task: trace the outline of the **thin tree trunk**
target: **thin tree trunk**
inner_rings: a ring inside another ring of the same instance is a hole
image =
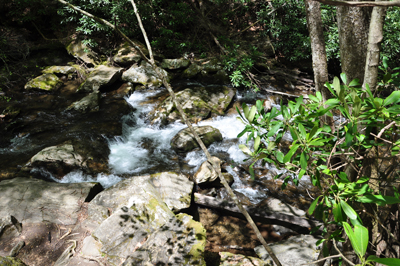
[[[150,63],[152,67],[162,81],[164,86],[166,87],[170,94],[174,103],[182,117],[185,122],[207,157],[207,159],[212,165],[219,177],[221,182],[227,190],[230,196],[249,223],[252,227],[256,234],[259,240],[267,251],[277,266],[282,266],[282,265],[272,250],[268,245],[262,236],[259,230],[253,220],[233,192],[226,180],[223,176],[221,172],[220,167],[212,160],[211,156],[203,142],[200,138],[187,118],[184,112],[180,103],[176,99],[176,97],[165,76],[154,63],[154,59],[151,50],[152,50],[145,31],[141,22],[141,19],[137,11],[136,6],[133,0],[131,0],[136,15],[139,22],[139,25],[146,40],[146,42],[151,58],[147,58],[137,45],[119,30],[119,29],[109,22],[103,19],[97,17],[63,0],[56,0],[61,3],[68,6],[77,11],[110,27],[115,30],[139,52],[143,59]]]
[[[383,39],[383,26],[387,8],[385,7],[374,7],[371,16],[371,20],[369,29],[368,44],[368,48],[365,69],[364,79],[363,84],[364,89],[367,83],[373,92],[377,86],[378,69],[380,58],[380,49],[381,43]]]
[[[328,81],[328,77],[327,58],[326,53],[325,42],[323,32],[323,25],[321,15],[320,7],[320,3],[316,1],[310,0],[304,0],[306,11],[307,22],[311,44],[313,68],[315,85],[315,89],[321,93],[324,103],[329,97],[329,90],[323,85]],[[328,116],[324,116],[323,120],[322,120],[324,124],[328,124],[334,133],[334,127],[333,118]]]

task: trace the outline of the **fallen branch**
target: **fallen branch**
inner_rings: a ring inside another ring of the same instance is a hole
[[[282,214],[284,213],[273,212],[263,209],[258,208],[254,208],[243,206],[255,220],[268,220],[269,223],[281,225],[290,228],[294,226],[309,230],[314,227],[318,225],[319,222],[308,219],[292,215]],[[232,202],[227,201],[204,195],[198,193],[194,193],[194,200],[196,204],[221,210],[229,212],[237,213],[241,213],[238,207]]]

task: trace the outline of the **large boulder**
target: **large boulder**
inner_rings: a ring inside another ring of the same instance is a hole
[[[89,74],[89,76],[84,83],[80,86],[79,90],[81,91],[88,92],[94,92],[99,91],[100,88],[111,85],[112,84],[120,78],[122,74],[122,68],[106,66],[105,65],[101,65],[97,67]]]
[[[26,166],[21,170],[26,171],[31,171],[31,173],[37,174],[40,179],[44,177],[49,178],[48,173],[50,173],[54,178],[59,179],[63,178],[64,176],[72,171],[82,171],[86,174],[94,175],[102,172],[104,173],[108,171],[108,154],[104,154],[109,152],[108,147],[104,149],[103,145],[106,145],[106,141],[101,137],[98,142],[94,137],[88,139],[85,137],[80,141],[68,142],[58,145],[45,148],[32,157]],[[46,171],[37,171],[37,169],[43,169]]]
[[[98,220],[100,224],[89,237],[85,238],[82,255],[95,257],[104,255],[110,265],[130,265],[205,265],[203,255],[205,244],[205,231],[201,224],[193,220],[191,216],[184,214],[175,215],[171,210],[183,203],[190,204],[190,197],[188,193],[194,185],[183,176],[172,173],[163,173],[159,174],[133,177],[122,181],[100,193],[88,205],[89,219]],[[99,211],[104,215],[92,215]],[[165,202],[169,202],[168,206]]]
[[[150,175],[138,176],[132,177],[124,180],[107,189],[100,194],[96,196],[90,204],[89,206],[98,205],[113,209],[123,206],[129,201],[133,194],[137,194],[144,186],[149,187],[156,192],[172,211],[179,211],[188,208],[191,202],[191,195],[193,187],[193,183],[186,176],[172,172],[163,172]],[[118,193],[118,197],[114,196]]]
[[[0,181],[0,216],[5,218],[10,216],[14,217],[17,221],[23,224],[28,223],[37,223],[46,222],[67,225],[76,224],[78,217],[78,211],[82,208],[80,204],[90,199],[89,195],[95,191],[101,189],[97,183],[84,183],[64,184],[51,182],[47,182],[43,180],[19,177],[9,180]]]
[[[149,63],[142,61],[141,65],[140,66],[134,65],[126,71],[124,72],[122,76],[122,80],[126,82],[130,82],[134,84],[141,84],[147,87],[157,88],[161,86],[162,85],[162,81]],[[168,73],[163,69],[158,67],[158,71],[162,72],[167,77],[168,77]]]
[[[68,110],[74,110],[83,113],[91,112],[95,112],[99,110],[99,105],[101,97],[100,92],[96,91],[95,91],[84,97],[80,100],[71,104],[67,109]]]
[[[200,147],[189,128],[185,128],[178,132],[171,140],[171,145],[172,149],[179,153],[189,152],[199,147]],[[206,146],[208,146],[217,141],[222,141],[222,135],[218,129],[211,126],[195,126],[194,129]]]
[[[44,74],[33,79],[26,83],[25,87],[24,88],[28,90],[35,89],[47,91],[53,91],[57,89],[62,85],[62,81],[54,74]]]
[[[114,62],[118,63],[118,64],[126,66],[127,65],[133,65],[131,64],[137,63],[141,60],[141,56],[138,51],[134,48],[127,42],[125,42],[119,46],[116,53],[113,58]],[[135,44],[142,50],[145,55],[149,55],[148,51],[144,45],[138,41],[134,41]]]
[[[95,65],[99,62],[98,55],[86,45],[79,39],[74,39],[68,44],[66,48],[67,52],[76,58],[81,60],[87,64],[90,64]]]
[[[319,239],[311,235],[296,235],[298,236],[293,236],[286,240],[275,243],[269,245],[279,260],[282,264],[288,266],[294,266],[301,265],[305,264],[313,266],[318,264],[313,264],[312,262],[317,260],[320,252],[317,247],[316,243]],[[263,246],[259,246],[254,249],[258,256],[264,261],[271,260],[270,256]]]
[[[219,86],[217,87],[214,86],[210,87],[202,87],[188,88],[176,93],[176,97],[191,122],[198,122],[208,117],[212,114],[219,115],[223,115],[225,111],[231,102],[235,94],[235,90],[225,86]],[[170,96],[153,112],[152,117],[153,123],[158,121],[164,124],[171,123],[181,119],[181,118]]]

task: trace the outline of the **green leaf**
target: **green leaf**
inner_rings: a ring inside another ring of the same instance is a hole
[[[249,113],[249,108],[246,103],[243,103],[242,106],[243,111],[245,118],[247,118]]]
[[[271,128],[272,129],[268,132],[267,137],[271,137],[275,135],[276,133],[281,127],[283,125],[283,121],[279,121]]]
[[[386,106],[390,104],[395,104],[399,102],[400,100],[400,91],[396,91],[392,92],[385,100],[384,99],[383,106]]]
[[[382,61],[382,63],[385,69],[388,69],[388,61],[389,61],[387,57],[385,56],[383,56]]]
[[[338,99],[334,98],[330,99],[325,102],[325,105],[330,106],[334,105],[338,105],[340,102]]]
[[[297,150],[298,149],[300,145],[298,144],[294,145],[292,145],[292,146],[288,153],[284,156],[283,161],[285,163],[289,162],[291,158]]]
[[[358,202],[365,203],[373,203],[381,206],[385,205],[385,200],[381,197],[383,196],[377,195],[368,194],[361,197],[357,197],[356,199]]]
[[[256,103],[257,109],[259,113],[260,111],[260,114],[263,109],[263,101],[259,100],[257,100]]]
[[[293,129],[295,128],[289,127],[289,130],[294,141],[298,140],[298,137],[295,130]]]
[[[254,142],[254,152],[257,152],[259,147],[260,143],[261,140],[259,136],[257,136]]]
[[[400,199],[395,197],[389,196],[382,196],[385,201],[386,204],[395,204],[400,203]]]
[[[333,206],[332,212],[334,216],[335,221],[338,222],[343,222],[343,216],[341,206],[341,204],[336,204],[336,202]]]
[[[365,176],[364,176],[360,178],[356,181],[357,184],[361,184],[366,182],[369,181],[369,177]]]
[[[394,258],[379,258],[373,255],[370,255],[367,259],[367,261],[370,261],[379,263],[390,266],[400,266],[400,259]]]
[[[253,156],[253,154],[249,148],[243,144],[239,144],[239,149],[241,149],[243,153],[244,153],[250,156]]]
[[[355,80],[352,80],[348,86],[351,87],[362,85],[360,84],[358,79],[353,79]]]
[[[301,167],[303,170],[307,170],[307,160],[305,152],[303,151],[301,154],[300,159],[300,163]]]
[[[316,207],[318,203],[319,198],[323,195],[321,195],[317,197],[312,203],[309,208],[308,212],[311,216],[313,214]]]
[[[337,95],[341,94],[340,93],[341,88],[339,79],[336,77],[334,77],[333,84],[333,86],[335,90]]]
[[[254,180],[255,179],[255,175],[253,167],[254,163],[250,165],[249,168],[249,172],[251,176],[251,179]]]
[[[360,250],[359,249],[360,253],[359,256],[362,257],[365,255],[368,244],[369,237],[368,234],[368,230],[366,227],[358,225],[356,225],[354,229],[355,239]]]
[[[345,73],[341,73],[340,76],[343,83],[347,85],[347,77]]]
[[[309,132],[308,140],[312,139],[317,132],[320,127],[317,125],[315,125],[312,129],[310,133]]]
[[[373,95],[370,89],[368,84],[366,84],[365,88],[368,94],[371,99],[373,98]]]
[[[247,117],[246,117],[250,123],[252,123],[254,119],[255,114],[257,110],[256,106],[252,106],[249,112]]]
[[[283,160],[284,156],[283,154],[280,150],[276,150],[276,151],[275,155],[278,161],[278,162],[283,163]]]
[[[348,236],[353,247],[353,248],[357,254],[360,254],[360,250],[357,244],[357,242],[355,238],[355,235],[352,228],[351,227],[347,222],[343,222],[343,226],[347,235]]]
[[[340,203],[343,210],[347,216],[351,219],[357,219],[358,215],[357,214],[351,206],[344,201],[342,200],[340,200]]]
[[[302,138],[302,139],[306,139],[306,131],[304,127],[301,123],[298,123],[298,127],[300,132],[300,134]]]
[[[317,103],[319,102],[319,99],[313,95],[310,94],[309,97],[311,100]]]

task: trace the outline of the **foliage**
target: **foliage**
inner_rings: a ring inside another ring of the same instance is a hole
[[[259,57],[261,53],[258,52],[256,47],[252,47],[250,55],[240,50],[240,45],[234,45],[232,49],[225,47],[230,51],[228,55],[223,58],[224,67],[230,74],[230,78],[231,82],[234,87],[241,87],[250,88],[256,91],[258,90],[258,87],[250,72],[252,69],[256,61]]]
[[[302,177],[308,176],[314,185],[321,189],[322,195],[315,199],[309,209],[309,214],[324,222],[322,229],[326,236],[321,242],[326,240],[343,241],[342,234],[345,230],[362,264],[367,265],[373,261],[389,265],[398,265],[389,260],[384,261],[375,257],[364,257],[367,244],[365,237],[369,232],[363,225],[371,205],[383,207],[387,204],[400,203],[399,195],[389,196],[376,189],[376,182],[392,182],[398,175],[395,163],[385,169],[378,168],[375,175],[372,174],[371,165],[375,165],[374,161],[380,160],[380,162],[394,160],[399,152],[400,141],[395,138],[396,134],[400,133],[397,127],[400,121],[400,91],[394,91],[386,99],[374,96],[367,85],[365,89],[361,89],[357,80],[347,83],[346,74],[341,74],[342,85],[336,76],[331,84],[325,84],[334,97],[323,103],[321,94],[317,91],[316,96],[310,95],[306,104],[301,96],[285,105],[281,104],[280,110],[273,107],[270,112],[265,112],[261,101],[257,101],[256,106],[249,107],[244,104],[240,118],[246,126],[239,136],[248,133],[248,141],[254,141],[253,150],[244,145],[239,146],[243,152],[251,156],[254,162],[260,159],[276,165],[279,169],[286,169],[289,174],[284,178],[283,189],[291,179],[297,186]],[[287,131],[294,141],[289,148],[282,148],[282,138]],[[322,123],[325,116],[332,116],[337,114],[333,132],[331,127]],[[356,176],[348,176],[345,171],[347,164],[357,170]],[[355,233],[351,227],[345,221],[350,221],[354,227]]]
[[[400,71],[400,67],[396,67],[392,69],[389,68],[389,59],[385,56],[383,56],[382,61],[382,66],[379,66],[379,70],[380,69],[382,73],[380,83],[379,81],[378,86],[382,89],[386,89],[388,86],[393,85],[398,88],[400,87],[400,75],[399,77]]]
[[[400,58],[400,37],[398,33],[400,32],[400,9],[397,7],[388,7],[385,19],[384,26],[383,38],[382,47],[382,54],[388,58],[392,62],[398,62]]]

